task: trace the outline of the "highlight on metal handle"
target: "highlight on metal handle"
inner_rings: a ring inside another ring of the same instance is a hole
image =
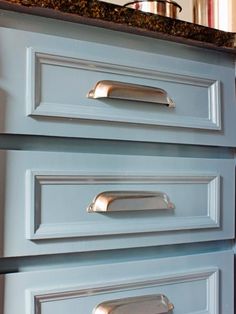
[[[168,299],[165,295],[160,294],[158,295],[153,295],[137,297],[133,297],[115,300],[105,302],[100,304],[93,310],[93,314],[166,314],[170,313],[174,308],[174,304],[170,303]]]
[[[107,98],[125,100],[137,101],[161,104],[165,105],[169,107],[175,107],[175,103],[173,101],[168,95],[166,91],[160,88],[151,87],[128,83],[108,80],[103,80],[98,82],[92,90],[90,90],[86,97],[94,99],[101,98]]]
[[[160,192],[136,191],[104,191],[96,196],[92,203],[89,206],[87,210],[89,212],[107,212],[128,211],[151,210],[175,209],[175,206],[170,200],[167,194]]]

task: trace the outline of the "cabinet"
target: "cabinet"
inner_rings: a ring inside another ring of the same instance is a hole
[[[159,308],[159,313],[188,314],[233,314],[233,253],[235,197],[235,163],[234,158],[236,105],[235,107],[234,56],[225,53],[93,27],[30,16],[17,13],[2,11],[0,34],[0,104],[1,118],[0,166],[1,172],[0,207],[1,223],[0,252],[2,314],[24,313],[37,314],[57,313],[61,314],[78,312],[95,314],[112,309],[114,314],[122,313],[116,310],[117,303],[125,314],[134,314],[139,309],[151,314]],[[21,23],[16,27],[16,22],[20,17]]]

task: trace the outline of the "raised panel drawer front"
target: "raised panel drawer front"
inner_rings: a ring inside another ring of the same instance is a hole
[[[2,180],[6,187],[2,189],[1,206],[2,220],[4,224],[4,233],[2,237],[2,255],[7,256],[43,254],[147,246],[234,238],[234,161],[230,159],[191,158],[100,154],[78,153],[63,153],[28,151],[1,151],[1,165],[4,170]]]
[[[2,133],[34,134],[140,140],[217,145],[235,145],[235,124],[233,119],[236,115],[233,57],[205,50],[206,57],[196,61],[193,57],[203,53],[199,48],[194,52],[187,48],[182,47],[185,58],[170,56],[170,51],[174,50],[173,43],[171,47],[162,48],[160,54],[156,48],[151,49],[153,40],[129,36],[140,49],[122,48],[110,43],[109,35],[106,43],[89,42],[89,35],[86,42],[79,39],[70,39],[25,31],[1,28],[0,35],[1,75],[0,80],[1,96],[1,115],[5,121],[0,127]],[[156,40],[156,45],[164,46],[163,42]],[[150,51],[143,51],[148,44]]]
[[[130,302],[131,298],[136,298],[140,303],[139,308],[145,305],[141,302],[144,298],[158,300],[163,295],[162,306],[154,305],[147,300],[145,304],[146,308],[145,313],[156,314],[233,314],[233,252],[228,250],[221,252],[177,257],[125,262],[97,265],[85,266],[44,271],[43,270],[3,275],[1,279],[1,285],[4,292],[4,305],[3,314],[49,314],[53,313],[64,314],[84,313],[82,314],[114,313],[131,314],[143,312],[125,309],[121,312],[113,311],[111,305],[107,311],[107,304]],[[166,300],[170,310],[167,311]],[[14,303],[12,298],[14,295]]]

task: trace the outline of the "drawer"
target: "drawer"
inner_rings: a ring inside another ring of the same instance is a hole
[[[181,54],[186,57],[175,56],[174,51],[180,50],[179,46],[152,39],[129,36],[137,49],[117,47],[109,32],[103,34],[103,43],[99,43],[99,30],[94,27],[93,32],[98,32],[98,42],[90,42],[88,36],[86,41],[79,38],[73,39],[25,31],[1,28],[0,35],[1,74],[0,78],[2,123],[0,129],[2,133],[36,134],[47,135],[102,138],[165,142],[232,146],[236,144],[234,119],[236,115],[235,96],[235,74],[233,58],[228,55],[197,49],[193,51],[183,45]],[[87,98],[88,94],[99,82],[103,82],[103,87],[97,87],[93,98]],[[172,99],[174,106],[166,106],[167,96]],[[205,59],[196,56],[206,54]]]
[[[152,314],[198,314],[220,314],[224,313],[233,314],[233,252],[228,250],[221,252],[177,257],[125,262],[99,265],[94,264],[89,266],[33,271],[22,273],[9,274],[1,276],[1,285],[4,292],[4,307],[3,314],[23,314],[27,313],[34,314],[72,314],[75,310],[79,313],[89,314],[106,313],[127,313],[132,314],[142,313],[140,308],[145,308],[145,313]],[[166,310],[165,298],[160,305],[160,295],[164,295],[169,301],[169,309],[174,306],[173,311]],[[120,305],[121,312],[114,310],[114,303]],[[136,306],[139,301],[139,312]],[[129,304],[134,300],[137,304]],[[14,302],[11,301],[14,295]],[[107,308],[113,311],[108,312]]]
[[[173,157],[75,153],[65,153],[30,151],[1,151],[2,183],[1,211],[4,228],[2,239],[3,256],[29,255],[124,248],[227,239],[234,238],[234,170],[234,161],[230,159],[191,158]]]

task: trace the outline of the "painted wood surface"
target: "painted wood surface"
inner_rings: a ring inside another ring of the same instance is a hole
[[[70,314],[76,312],[90,314],[99,303],[126,297],[164,293],[175,306],[173,314],[233,314],[233,256],[231,241],[234,237],[235,181],[235,167],[233,151],[226,147],[235,147],[235,72],[234,57],[223,53],[87,26],[6,12],[1,12],[0,47],[0,124],[0,171],[1,175],[0,194],[0,273],[0,312],[4,314]],[[175,206],[175,210],[130,212],[107,214],[87,213],[86,209],[99,192],[117,190],[150,190],[166,192]],[[165,88],[178,106],[172,111],[162,106],[140,103],[87,100],[86,94],[99,79],[112,79]],[[208,145],[200,148],[195,144]]]
[[[94,307],[103,302],[130,297],[135,297],[147,295],[165,294],[174,305],[174,314],[233,314],[233,298],[232,294],[233,284],[233,279],[231,275],[233,270],[233,252],[229,250],[221,252],[150,260],[126,262],[98,265],[94,264],[89,266],[58,269],[46,271],[40,271],[9,274],[1,277],[1,284],[5,292],[5,298],[3,314],[12,314],[16,313],[23,314],[47,314],[51,313],[66,314],[71,314],[75,312],[87,314],[92,314]],[[14,294],[14,302],[11,300]]]
[[[174,56],[168,52],[170,47],[160,48],[161,42],[156,40],[155,47],[140,47],[137,51],[131,46],[136,44],[137,38],[130,35],[130,40],[134,44],[129,43],[128,47],[119,47],[104,38],[99,42],[89,42],[89,37],[85,40],[81,40],[80,35],[75,39],[17,30],[1,27],[0,41],[4,42],[0,49],[2,68],[2,73],[0,84],[2,91],[1,98],[2,133],[14,133],[43,135],[122,139],[127,139],[147,141],[230,146],[235,146],[234,127],[233,118],[236,114],[234,94],[234,64],[231,58],[225,59],[223,54],[218,56],[217,63],[213,52],[205,51],[206,57],[201,62],[194,59],[196,54],[192,53],[190,49],[182,47],[185,58]],[[159,87],[167,91],[176,104],[176,108],[171,109],[159,104],[150,104],[141,102],[96,100],[88,99],[86,95],[96,82],[102,79],[106,79],[139,84],[146,86]]]
[[[2,238],[2,256],[35,255],[68,252],[136,247],[215,240],[220,239],[230,239],[234,237],[234,173],[234,160],[221,158],[191,158],[103,154],[42,152],[38,151],[1,151],[2,180],[7,183],[1,193],[1,205],[2,221],[5,226]],[[150,191],[166,193],[174,205],[174,209],[133,211],[110,213],[88,213],[87,208],[98,194],[108,190],[119,191]]]

